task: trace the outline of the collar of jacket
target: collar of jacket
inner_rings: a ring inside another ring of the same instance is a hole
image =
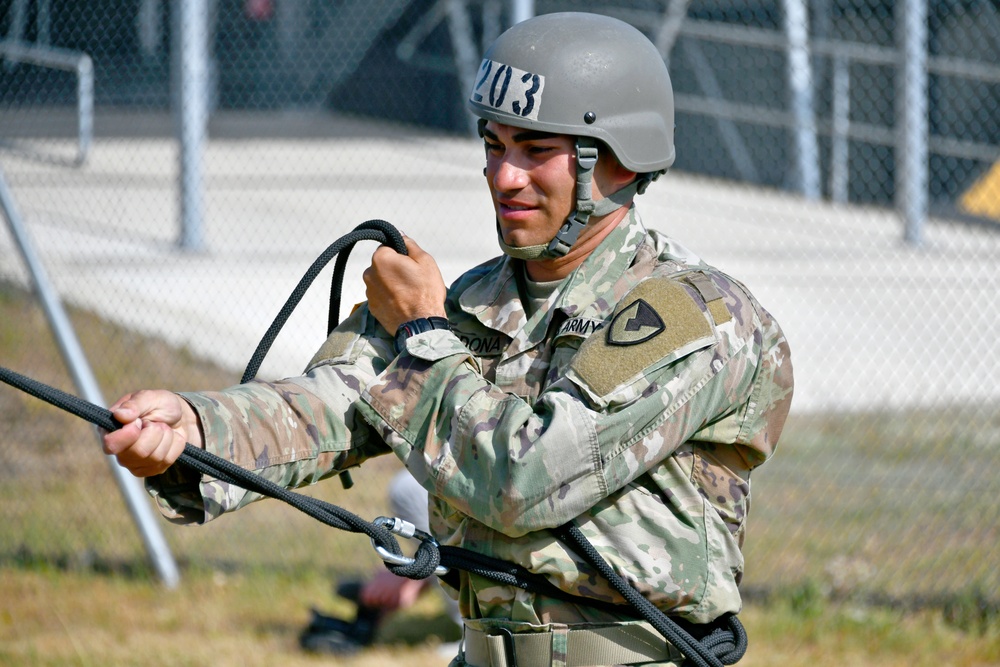
[[[608,292],[632,263],[640,246],[648,234],[633,204],[627,218],[613,230],[580,266],[571,274],[553,297],[557,301],[544,318],[548,321],[554,312],[561,311],[568,317],[578,315]],[[481,274],[462,290],[458,303],[463,311],[479,320],[486,327],[512,335],[527,323],[523,309],[512,305],[520,303],[515,275],[518,261],[504,255],[487,271]],[[614,308],[613,300],[607,307]]]

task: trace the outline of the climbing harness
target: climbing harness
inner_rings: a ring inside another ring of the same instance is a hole
[[[369,522],[346,510],[321,500],[293,492],[204,450],[188,444],[176,462],[200,473],[264,496],[280,500],[331,527],[367,535],[376,551],[394,575],[420,580],[435,574],[457,589],[459,569],[497,582],[570,603],[587,606],[646,621],[686,657],[686,661],[698,667],[717,667],[734,664],[743,657],[747,647],[747,635],[735,615],[727,613],[709,625],[695,625],[667,616],[645,598],[609,565],[575,525],[568,523],[553,531],[561,540],[580,554],[624,597],[629,605],[620,605],[573,595],[557,587],[546,578],[515,564],[458,547],[440,545],[432,536],[397,518],[380,517]],[[328,333],[338,325],[341,292],[349,253],[356,243],[363,240],[373,240],[406,254],[405,243],[400,233],[389,223],[382,220],[369,220],[329,246],[310,267],[293,291],[254,352],[240,382],[245,383],[254,378],[276,337],[315,278],[333,257],[337,257],[331,287]],[[107,431],[122,428],[109,410],[0,366],[1,381],[79,417]],[[395,536],[418,539],[419,543],[412,557],[404,555]]]

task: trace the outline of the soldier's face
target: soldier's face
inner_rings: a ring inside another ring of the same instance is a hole
[[[487,160],[486,175],[503,239],[507,244],[518,247],[549,243],[575,206],[576,171],[575,166],[575,142],[572,136],[552,134],[508,126],[490,121],[483,127]],[[602,187],[608,180],[609,163],[617,165],[613,158],[601,155],[594,173],[594,199],[600,199]]]

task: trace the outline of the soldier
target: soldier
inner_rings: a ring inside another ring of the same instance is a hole
[[[669,75],[656,49],[639,31],[613,18],[567,12],[540,16],[511,27],[487,50],[468,103],[479,119],[502,256],[470,270],[446,289],[434,259],[408,238],[409,256],[380,247],[365,273],[368,301],[330,335],[301,377],[199,393],[144,391],[124,396],[112,408],[123,428],[105,436],[105,449],[145,482],[164,515],[178,522],[204,522],[245,505],[258,496],[171,465],[188,441],[290,488],[317,482],[373,456],[393,452],[431,495],[431,530],[440,541],[517,563],[581,599],[579,605],[511,587],[463,571],[456,595],[465,621],[464,644],[454,665],[529,664],[676,664],[681,655],[640,621],[585,601],[621,602],[623,598],[550,531],[572,520],[616,571],[662,611],[700,625],[741,609],[742,546],[749,503],[750,471],[772,454],[790,405],[793,379],[787,344],[779,326],[741,283],[704,263],[674,240],[645,226],[632,200],[674,162],[674,112]]]

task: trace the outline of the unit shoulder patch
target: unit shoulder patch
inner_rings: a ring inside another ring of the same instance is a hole
[[[607,334],[607,344],[612,345],[625,346],[639,344],[651,339],[664,331],[666,326],[658,313],[643,298],[637,298],[614,316]]]
[[[669,278],[652,278],[641,283],[621,300],[604,335],[593,335],[582,344],[571,365],[572,370],[587,386],[601,396],[628,382],[647,368],[669,362],[712,343],[715,339],[713,328],[696,299],[683,284]]]

